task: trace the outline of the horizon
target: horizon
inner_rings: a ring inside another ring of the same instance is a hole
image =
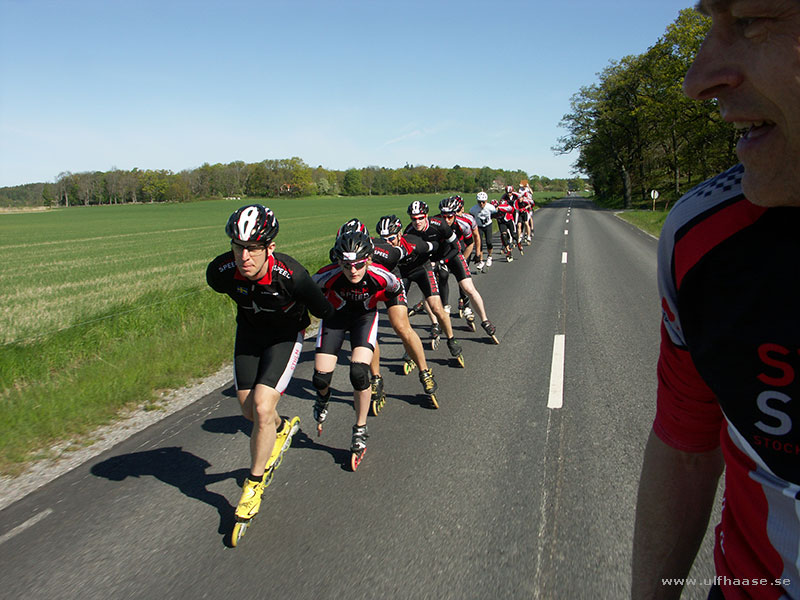
[[[470,0],[456,4],[415,0],[399,6],[348,0],[332,5],[321,0],[220,2],[176,0],[167,4],[144,0],[136,5],[90,0],[65,4],[37,1],[0,0],[0,187],[54,182],[60,173],[142,169],[180,172],[211,164],[299,157],[310,166],[340,171],[377,165],[396,170],[406,165],[473,165],[566,179],[576,176],[572,166],[578,154],[556,155],[551,149],[566,131],[558,127],[573,94],[597,81],[597,74],[613,60],[646,51],[691,2],[679,0],[636,2],[625,0],[608,7],[584,0],[568,0],[557,5],[505,0],[490,5]]]

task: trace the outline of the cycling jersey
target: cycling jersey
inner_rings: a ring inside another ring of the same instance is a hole
[[[433,243],[437,245],[435,250],[431,254],[431,260],[436,261],[449,256],[457,252],[457,236],[452,227],[438,217],[430,217],[425,229],[421,231],[415,229],[413,224],[409,224],[404,231],[404,235],[415,235],[425,241]]]
[[[332,308],[313,281],[304,267],[290,256],[280,253],[274,253],[268,257],[268,268],[265,276],[255,282],[243,276],[236,266],[233,252],[229,251],[215,258],[207,267],[206,275],[209,286],[217,292],[227,294],[237,305],[237,324],[248,326],[274,339],[295,340],[297,332],[306,328],[310,323],[307,308],[313,315],[322,318],[332,313]]]
[[[376,264],[369,265],[363,278],[358,283],[351,283],[346,277],[338,264],[331,264],[319,270],[312,278],[322,289],[324,295],[333,306],[337,312],[364,313],[376,310],[378,302],[389,302],[403,292],[403,288],[398,278],[386,269]]]
[[[470,213],[476,220],[478,227],[486,227],[491,225],[493,214],[497,213],[497,208],[486,201],[482,207],[479,203],[475,205],[470,209]]]
[[[658,396],[654,432],[668,445],[687,452],[703,452],[721,446],[725,461],[725,492],[721,522],[716,529],[715,562],[725,599],[800,597],[800,339],[800,320],[797,316],[796,282],[800,279],[800,208],[764,208],[750,204],[741,191],[741,164],[691,190],[672,209],[660,237],[658,277],[663,313],[661,350],[658,367]],[[728,586],[724,580],[791,580],[789,586]]]

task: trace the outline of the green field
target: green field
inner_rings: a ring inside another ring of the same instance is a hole
[[[229,299],[211,291],[205,283],[205,267],[212,258],[230,248],[223,226],[232,211],[251,200],[219,200],[182,204],[143,204],[63,209],[26,214],[0,214],[0,456],[0,473],[17,473],[22,463],[59,440],[78,440],[100,425],[111,421],[123,407],[157,402],[158,391],[178,387],[215,370],[231,359],[235,309]],[[434,213],[443,194],[393,197],[273,199],[264,202],[274,210],[281,224],[276,248],[295,257],[313,273],[325,263],[337,228],[349,218],[359,217],[372,229],[380,215],[395,213],[407,223],[406,206],[415,199],[426,200]]]

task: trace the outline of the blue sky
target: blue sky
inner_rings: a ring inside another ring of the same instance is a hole
[[[356,0],[168,1],[80,1],[0,0],[0,186],[55,180],[59,173],[133,168],[183,170],[209,163],[300,157],[309,165],[341,170],[372,165],[397,168],[406,164],[503,168],[554,177],[570,177],[575,156],[555,156],[551,148],[564,131],[557,126],[575,92],[594,81],[610,60],[645,51],[692,0],[563,0],[559,2],[406,0],[402,2]]]

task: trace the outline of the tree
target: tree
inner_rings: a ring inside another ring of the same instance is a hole
[[[361,172],[356,169],[350,169],[345,172],[343,184],[343,194],[350,196],[360,195],[364,193],[364,187],[361,178]]]

